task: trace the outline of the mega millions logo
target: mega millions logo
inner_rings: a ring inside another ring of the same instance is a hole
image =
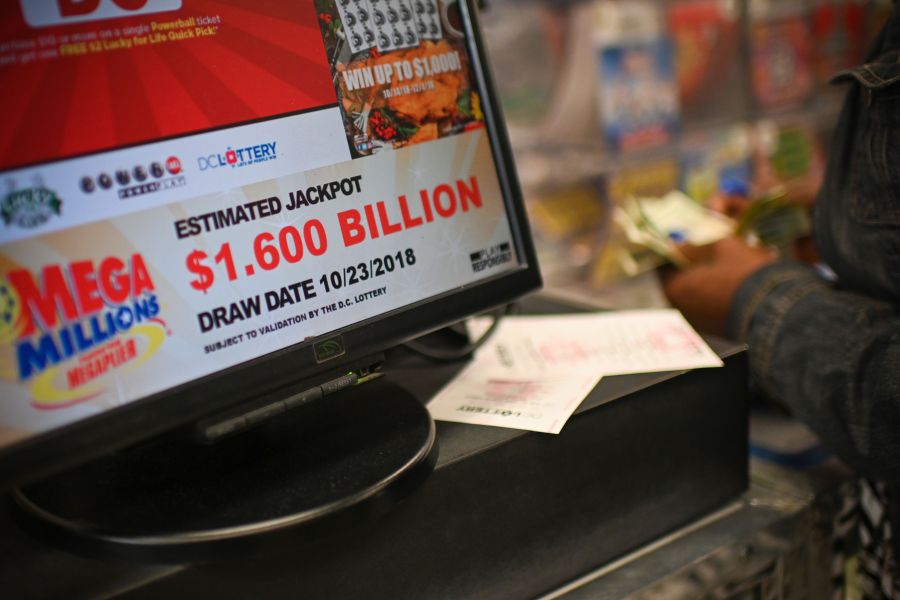
[[[16,326],[20,321],[20,304],[14,290],[6,283],[0,282],[0,343],[10,343],[17,337],[16,332]]]
[[[0,344],[13,350],[15,378],[30,386],[33,406],[40,409],[64,408],[96,397],[114,385],[117,377],[136,369],[159,350],[167,334],[167,326],[160,316],[161,311],[154,284],[141,254],[134,254],[126,260],[108,256],[97,263],[89,260],[44,266],[38,274],[22,268],[9,271],[0,282]]]

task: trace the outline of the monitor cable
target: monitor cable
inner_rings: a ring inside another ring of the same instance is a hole
[[[504,316],[516,313],[518,304],[511,303],[484,314],[493,317],[493,321],[484,333],[476,340],[468,343],[461,347],[450,349],[443,349],[419,340],[414,340],[401,344],[403,348],[411,353],[435,362],[454,362],[468,358],[490,338],[496,330]]]

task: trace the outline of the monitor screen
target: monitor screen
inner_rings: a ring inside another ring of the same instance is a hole
[[[470,4],[453,0],[267,0],[245,4],[220,0],[20,0],[3,3],[0,66],[3,89],[0,131],[0,478],[17,478],[131,442],[232,405],[248,396],[385,348],[536,288],[539,277],[497,105],[491,93]]]

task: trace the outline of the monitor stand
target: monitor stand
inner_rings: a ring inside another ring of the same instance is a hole
[[[33,530],[66,545],[152,560],[175,561],[218,558],[232,550],[243,552],[274,537],[290,536],[299,542],[316,539],[339,528],[355,528],[385,511],[430,473],[436,461],[435,426],[426,408],[412,394],[385,377],[341,392],[287,413],[255,429],[208,446],[173,440],[153,442],[105,457],[48,480],[16,490],[15,497]]]

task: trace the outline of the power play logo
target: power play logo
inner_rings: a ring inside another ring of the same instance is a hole
[[[160,306],[151,277],[141,254],[134,254],[126,260],[108,256],[97,263],[88,260],[44,267],[37,276],[27,269],[11,270],[0,283],[0,343],[13,349],[18,380],[31,384],[32,406],[41,409],[64,408],[93,398],[105,390],[113,375],[137,368],[158,351],[167,334],[167,325],[159,318]]]

